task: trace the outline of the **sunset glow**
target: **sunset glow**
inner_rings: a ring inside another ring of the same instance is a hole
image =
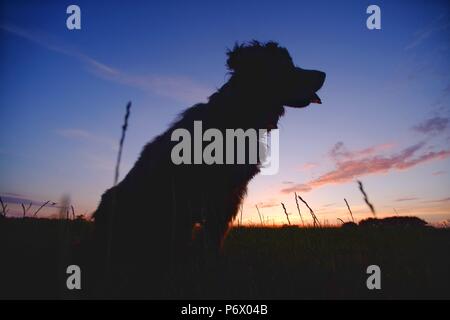
[[[122,118],[127,101],[133,101],[121,168],[121,178],[129,171],[144,145],[166,129],[178,114],[195,103],[203,101],[228,79],[225,63],[225,51],[236,43],[253,39],[277,41],[288,49],[298,66],[327,71],[327,81],[320,91],[322,104],[300,109],[288,109],[280,122],[280,172],[273,176],[258,176],[250,183],[242,211],[233,223],[276,225],[288,223],[280,203],[285,203],[292,223],[302,225],[294,198],[295,191],[308,202],[322,223],[336,225],[351,218],[343,198],[347,200],[357,220],[373,216],[359,191],[356,180],[362,180],[378,217],[397,215],[416,215],[433,224],[450,219],[450,79],[448,6],[443,2],[423,3],[407,2],[410,10],[407,16],[403,12],[404,1],[378,1],[384,9],[383,29],[372,33],[365,28],[365,3],[355,2],[344,10],[335,2],[316,1],[303,10],[301,2],[295,1],[284,4],[212,3],[199,7],[186,3],[179,4],[142,2],[138,5],[106,11],[98,1],[77,1],[83,9],[84,27],[78,32],[68,32],[55,17],[55,12],[65,12],[65,3],[24,8],[17,2],[2,3],[0,33],[0,82],[0,114],[0,197],[9,204],[11,216],[22,216],[21,204],[32,204],[31,213],[50,200],[38,216],[58,216],[60,197],[69,194],[77,214],[90,215],[95,209],[104,190],[112,185]],[[307,224],[313,223],[308,209],[300,203],[301,213]],[[210,12],[221,12],[220,18],[215,16]]]

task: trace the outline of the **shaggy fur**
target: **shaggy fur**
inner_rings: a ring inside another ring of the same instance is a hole
[[[133,168],[118,185],[106,191],[94,216],[98,261],[96,278],[104,276],[100,284],[103,294],[137,296],[162,297],[171,296],[173,292],[167,292],[167,284],[174,270],[181,267],[191,254],[193,229],[197,230],[197,243],[202,249],[204,259],[210,259],[218,252],[230,222],[234,218],[245,195],[248,183],[259,171],[258,164],[214,165],[174,165],[171,160],[171,151],[176,142],[171,142],[171,132],[178,128],[185,128],[193,134],[193,124],[196,119],[202,121],[203,131],[213,127],[221,130],[242,128],[273,129],[284,112],[284,106],[304,107],[311,102],[321,102],[315,93],[322,85],[326,76],[322,72],[305,70],[295,67],[287,50],[272,42],[263,44],[255,41],[248,44],[236,45],[228,54],[227,64],[231,75],[227,83],[209,98],[208,102],[195,105],[183,112],[168,130],[146,145]]]

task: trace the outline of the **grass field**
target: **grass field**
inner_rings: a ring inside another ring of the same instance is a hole
[[[370,299],[385,298],[389,299],[408,298],[450,298],[450,229],[416,228],[393,227],[389,228],[301,228],[293,227],[273,228],[241,227],[231,229],[226,240],[222,259],[214,270],[206,274],[197,270],[183,270],[190,280],[187,288],[173,288],[176,297],[247,299],[331,299],[359,298]],[[83,290],[70,293],[65,286],[66,277],[65,268],[68,264],[77,264],[84,268],[83,253],[89,246],[88,239],[93,226],[90,222],[62,220],[26,219],[0,219],[0,298],[89,298],[85,290],[89,285],[89,280],[83,279]],[[368,290],[366,286],[366,267],[373,264],[381,267],[381,290]]]

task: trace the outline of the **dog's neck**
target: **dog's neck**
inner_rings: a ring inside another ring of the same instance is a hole
[[[210,102],[221,101],[242,102],[253,105],[256,104],[260,105],[261,104],[267,105],[270,104],[276,104],[273,102],[269,102],[266,92],[254,83],[252,83],[248,80],[239,77],[234,74],[220,89],[209,98]]]
[[[279,118],[284,114],[284,108],[282,104],[271,101],[265,90],[258,90],[257,86],[253,85],[246,85],[248,82],[233,75],[219,90],[209,97],[209,102],[213,107],[242,119],[250,127],[272,129],[276,129]],[[245,119],[247,117],[250,119]],[[249,122],[245,120],[250,120]]]

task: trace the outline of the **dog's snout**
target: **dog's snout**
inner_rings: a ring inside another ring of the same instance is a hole
[[[321,71],[314,70],[312,71],[311,72],[311,78],[313,85],[313,89],[314,91],[318,91],[323,85],[325,81],[326,75],[327,74]]]
[[[318,71],[319,80],[320,84],[320,87],[322,87],[325,81],[326,77],[326,73],[321,71]]]
[[[312,91],[318,91],[323,85],[325,81],[326,75],[326,73],[321,71],[315,70],[309,70],[298,68],[297,69],[297,75],[298,73],[300,83],[302,88],[307,88]]]
[[[293,82],[293,86],[289,86],[293,90],[288,93],[288,97],[284,103],[287,106],[299,108],[305,107],[312,103],[321,103],[321,98],[315,93],[323,86],[326,77],[326,73],[321,71],[315,70],[309,70],[303,69],[296,67],[296,78]]]

